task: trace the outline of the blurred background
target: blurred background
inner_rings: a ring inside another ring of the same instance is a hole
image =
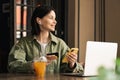
[[[21,37],[24,37],[30,34],[31,28],[30,23],[31,15],[35,7],[35,6],[39,5],[43,5],[43,4],[52,6],[55,8],[57,17],[56,20],[57,20],[56,31],[53,33],[57,36],[63,39],[71,48],[74,47],[78,47],[79,49],[79,58],[78,60],[79,62],[84,61],[85,57],[85,55],[86,41],[90,40],[95,41],[113,42],[117,42],[119,46],[120,40],[120,36],[119,38],[120,32],[120,4],[120,0],[0,0],[0,23],[1,27],[0,32],[0,73],[7,73],[7,65],[8,55],[11,48]],[[118,57],[120,57],[120,49],[118,46]]]

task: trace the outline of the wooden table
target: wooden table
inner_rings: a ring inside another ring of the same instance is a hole
[[[90,80],[90,77],[82,77],[70,76],[66,76],[59,74],[47,74],[44,78],[40,79],[42,78],[38,78],[33,74],[0,74],[0,80]]]

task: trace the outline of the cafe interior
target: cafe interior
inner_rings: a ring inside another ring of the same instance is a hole
[[[43,5],[43,4],[52,6],[55,8],[56,12],[56,18],[57,22],[56,29],[54,33],[57,36],[63,39],[67,44],[70,48],[75,47],[77,47],[79,49],[78,56],[78,62],[84,62],[85,60],[86,42],[89,41],[95,41],[110,42],[114,42],[119,44],[120,42],[120,4],[120,0],[0,0],[0,23],[1,27],[0,32],[0,74],[7,74],[8,72],[7,68],[8,58],[9,53],[13,45],[18,42],[20,38],[25,37],[30,34],[31,31],[30,20],[32,13],[35,7],[35,6],[39,5]],[[120,57],[120,48],[118,45],[117,57]],[[80,80],[88,80],[86,79],[81,79],[77,78]],[[59,79],[54,79],[57,80],[61,80]],[[63,78],[60,79],[64,80]],[[71,77],[70,80],[72,80]]]

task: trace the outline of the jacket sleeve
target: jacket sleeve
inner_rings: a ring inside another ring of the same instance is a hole
[[[62,60],[65,56],[67,52],[70,48],[66,45],[67,44],[63,42],[62,45],[63,49],[62,47],[62,50],[61,54],[62,53],[61,58],[61,62],[60,66],[61,64],[60,69],[60,73],[78,73],[83,74],[83,69],[82,65],[77,62],[75,64],[74,68],[70,68],[69,65],[69,63],[62,63]]]
[[[82,65],[77,62],[76,61],[74,68],[70,68],[69,65],[69,63],[61,63],[61,67],[60,72],[63,73],[78,73],[83,74],[83,69]]]
[[[14,45],[9,54],[8,61],[8,70],[9,72],[22,73],[32,73],[33,71],[32,65],[32,61],[26,61],[26,54],[25,50],[23,46],[24,46],[24,41],[22,41],[18,42],[18,43]]]

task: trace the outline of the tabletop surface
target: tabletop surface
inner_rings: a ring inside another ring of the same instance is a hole
[[[90,80],[90,77],[85,77],[71,76],[67,76],[59,74],[45,74],[47,75],[43,78],[37,78],[36,75],[32,74],[0,74],[0,80]]]

